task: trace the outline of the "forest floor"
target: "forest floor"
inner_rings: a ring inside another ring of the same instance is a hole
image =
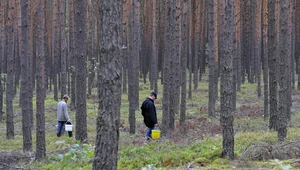
[[[269,120],[264,120],[263,103],[263,97],[258,99],[256,91],[256,84],[242,84],[241,91],[237,93],[237,110],[234,114],[235,150],[235,160],[222,159],[222,130],[220,126],[219,113],[219,100],[217,101],[216,108],[217,118],[211,119],[207,117],[208,86],[205,80],[199,84],[199,88],[193,91],[192,100],[187,100],[186,125],[186,132],[182,134],[179,130],[179,114],[176,114],[175,130],[172,138],[168,139],[162,136],[159,140],[152,140],[146,146],[144,142],[144,137],[146,130],[139,110],[136,111],[136,135],[129,135],[128,112],[128,99],[126,94],[122,94],[121,116],[118,169],[300,169],[300,132],[300,92],[293,91],[292,119],[289,123],[287,140],[283,142],[277,142],[277,133],[268,129]],[[56,137],[57,124],[56,119],[56,109],[57,101],[53,101],[53,92],[48,92],[45,104],[46,128],[46,139],[47,157],[39,161],[35,161],[35,130],[33,130],[33,152],[24,154],[22,151],[22,139],[21,110],[18,103],[18,94],[15,96],[14,105],[15,138],[11,140],[6,140],[6,127],[4,119],[0,123],[0,169],[91,169],[96,133],[96,121],[98,104],[96,95],[88,97],[87,104],[88,144],[81,144],[73,138],[68,138],[66,133],[60,138]],[[140,104],[150,93],[149,84],[140,83]],[[160,122],[162,115],[162,91],[161,85],[158,92],[158,98],[155,102]],[[70,111],[71,118],[75,124],[75,111]]]

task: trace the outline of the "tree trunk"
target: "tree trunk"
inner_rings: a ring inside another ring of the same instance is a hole
[[[278,71],[280,72],[279,81],[279,89],[278,116],[278,130],[277,128],[278,134],[278,139],[279,141],[283,141],[286,137],[287,133],[287,126],[288,98],[288,83],[290,83],[288,76],[290,76],[290,72],[288,72],[288,53],[289,47],[288,43],[289,43],[288,27],[289,23],[288,24],[289,18],[289,0],[281,0],[280,3],[280,15],[279,19],[280,19],[279,45],[280,57],[279,62],[280,62]]]
[[[138,37],[137,32],[138,34],[137,28],[139,23],[138,18],[138,14],[139,12],[137,6],[139,5],[138,1],[134,0],[132,0],[132,5],[131,9],[132,11],[130,15],[130,36],[128,37],[131,37],[130,42],[130,46],[129,48],[131,56],[127,62],[128,64],[128,90],[129,110],[129,115],[130,133],[133,134],[135,133],[135,111],[138,107],[138,101],[139,97],[138,94],[139,94],[137,89],[138,89],[139,78],[138,74],[139,60],[139,48],[138,43],[135,43],[138,41]]]
[[[82,142],[87,142],[87,133],[86,110],[86,48],[85,44],[86,40],[85,13],[85,2],[81,0],[76,0],[75,3],[75,36],[76,34],[75,42],[75,46],[76,64],[75,68],[76,72],[76,80],[75,84],[76,88],[76,128],[76,140],[80,140]]]
[[[36,0],[37,9],[36,7],[37,36],[36,59],[37,66],[36,69],[37,70],[36,77],[36,94],[37,98],[36,103],[37,108],[36,113],[36,159],[41,159],[45,157],[46,155],[46,150],[45,129],[45,112],[44,101],[46,96],[45,85],[45,79],[46,75],[45,68],[45,57],[44,48],[45,40],[44,42],[45,18],[45,0]]]
[[[100,14],[99,21],[100,31],[100,35],[99,37],[101,49],[100,71],[98,75],[98,81],[99,109],[97,121],[97,134],[94,160],[93,165],[94,170],[102,169],[103,170],[117,170],[118,150],[120,116],[121,94],[121,52],[119,48],[121,37],[119,37],[121,29],[121,20],[122,2],[115,0],[105,0],[99,2]]]
[[[59,7],[60,13],[60,34],[60,56],[61,74],[61,81],[60,79],[61,84],[60,88],[61,92],[61,97],[60,95],[61,99],[65,93],[66,95],[67,91],[66,87],[67,85],[67,47],[67,42],[65,33],[66,13],[66,1],[60,1]]]
[[[183,1],[181,2],[183,6],[181,12],[182,10],[181,29],[181,96],[180,115],[180,128],[181,132],[185,132],[185,128],[186,110],[186,74],[187,64],[188,46],[187,42],[188,34],[187,20],[188,12],[188,2],[184,1],[186,0],[181,0]]]
[[[263,37],[263,46],[262,50],[263,50],[262,56],[263,60],[263,72],[264,90],[264,120],[266,120],[269,116],[269,91],[268,84],[269,86],[268,70],[269,72],[268,63],[268,0],[263,0],[262,3],[263,7],[262,14],[263,23],[262,21]]]
[[[189,37],[188,35],[188,69],[189,73],[188,75],[189,79],[188,86],[188,99],[191,100],[192,100],[192,35],[193,37],[192,32],[192,14],[193,16],[192,11],[192,1],[189,1],[189,14],[188,23],[189,27],[187,28],[189,28],[188,33]]]
[[[209,67],[209,94],[208,109],[208,113],[209,117],[215,117],[215,101],[216,103],[215,95],[216,91],[215,82],[215,72],[215,54],[216,54],[214,50],[215,50],[215,37],[214,35],[216,34],[215,29],[214,7],[214,1],[210,0],[206,0],[206,8],[208,11],[208,47]]]
[[[53,62],[53,69],[52,76],[54,87],[54,100],[57,101],[58,101],[58,88],[57,77],[59,66],[58,68],[59,54],[59,36],[60,38],[59,31],[59,2],[58,0],[54,0],[54,4],[53,21]]]
[[[29,25],[30,23],[29,32],[29,51],[28,70],[28,75],[27,73],[28,84],[27,89],[29,94],[29,101],[28,99],[29,105],[30,124],[32,128],[34,127],[34,123],[33,108],[33,101],[32,103],[33,97],[34,82],[35,80],[33,70],[33,61],[34,57],[33,57],[35,52],[34,49],[34,38],[35,40],[34,33],[34,28],[35,30],[34,23],[35,17],[34,13],[35,11],[34,4],[35,4],[34,0],[30,0],[30,4],[29,8],[30,12],[29,16],[30,18]]]
[[[69,0],[69,13],[69,22],[68,20],[69,26],[69,53],[71,61],[70,62],[70,71],[69,71],[71,75],[71,99],[70,108],[71,110],[75,110],[76,103],[75,84],[75,79],[76,75],[75,70],[75,65],[76,61],[75,56],[74,50],[75,52],[74,42],[75,38],[74,40],[74,0]]]
[[[234,6],[233,8],[234,3],[233,0],[227,0],[224,5],[225,5],[224,29],[225,30],[220,30],[224,40],[224,44],[222,44],[223,50],[220,52],[224,55],[220,58],[221,60],[221,101],[221,112],[220,123],[222,127],[223,131],[223,156],[230,159],[234,159],[234,143],[233,114],[234,110],[232,109],[233,101],[232,95],[233,87],[233,59],[234,53],[233,49],[234,45],[234,14],[233,16]]]
[[[95,28],[96,20],[94,19],[95,15],[94,10],[95,12],[92,2],[89,2],[88,5],[89,6],[88,9],[89,9],[87,14],[88,26],[88,40],[87,55],[89,60],[88,69],[88,95],[90,96],[92,93],[92,89],[94,85],[95,73],[95,65],[96,57],[94,52],[95,52],[95,35]]]
[[[259,99],[261,96],[261,56],[262,48],[261,50],[262,44],[262,32],[261,25],[262,19],[261,14],[262,12],[261,3],[262,5],[261,0],[255,0],[255,23],[254,21],[255,27],[254,31],[255,30],[254,34],[255,42],[254,41],[255,46],[254,55],[256,59],[256,68],[255,66],[256,72],[257,89],[257,93]]]
[[[4,6],[4,2],[2,1],[0,1],[0,121],[2,121],[3,117],[3,87],[2,80],[3,82],[2,75],[3,71],[2,70],[3,61],[4,53],[3,44],[4,46],[4,28],[3,30],[4,26],[3,24],[4,22],[3,23],[4,16],[4,12],[2,7]]]
[[[153,0],[153,8],[152,6],[153,13],[153,19],[152,44],[152,49],[151,66],[150,72],[151,78],[151,83],[153,88],[155,92],[158,92],[158,84],[157,86],[158,78],[158,52],[157,45],[158,47],[157,38],[157,23],[158,17],[157,10],[157,4],[158,6],[157,0]]]
[[[21,101],[22,115],[22,121],[23,143],[23,151],[25,152],[32,151],[32,137],[30,120],[29,105],[29,99],[27,85],[28,87],[28,69],[29,51],[28,53],[29,46],[28,39],[29,41],[28,30],[29,25],[28,18],[28,0],[25,0],[21,1],[21,26],[22,30],[21,35],[21,84],[20,95]]]
[[[14,138],[14,121],[13,108],[14,88],[14,71],[13,67],[14,63],[14,35],[14,30],[15,10],[15,5],[14,1],[9,1],[9,4],[8,9],[9,7],[8,14],[7,33],[7,37],[9,37],[7,40],[7,75],[6,88],[6,114],[7,112],[6,121],[6,139],[10,139]]]
[[[277,130],[278,111],[277,108],[277,93],[278,95],[277,86],[277,77],[276,73],[277,67],[277,56],[276,49],[277,51],[276,42],[276,37],[275,16],[275,1],[269,1],[268,6],[268,12],[269,16],[268,25],[268,49],[269,79],[269,93],[270,111],[269,128],[275,130]]]

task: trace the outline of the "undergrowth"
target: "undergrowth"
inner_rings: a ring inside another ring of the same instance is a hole
[[[244,152],[246,148],[263,142],[272,144],[277,142],[277,133],[268,129],[268,120],[263,120],[263,99],[258,99],[256,95],[256,85],[250,84],[243,84],[241,88],[242,91],[237,93],[237,111],[234,122],[235,140],[234,161],[222,158],[222,139],[219,118],[213,119],[208,118],[207,108],[208,102],[208,86],[207,82],[200,82],[198,89],[193,91],[192,96],[192,100],[187,100],[186,123],[187,132],[185,134],[178,132],[178,122],[179,114],[176,114],[175,131],[173,138],[168,140],[164,138],[152,141],[146,145],[143,144],[143,138],[146,130],[139,108],[136,112],[136,135],[129,135],[128,111],[129,107],[127,94],[122,94],[121,117],[118,163],[118,169],[122,170],[135,169],[185,169],[188,167],[198,169],[274,169],[287,168],[292,169],[293,167],[288,166],[291,160],[285,160],[254,161],[240,162],[239,155]],[[97,95],[91,96],[87,100],[87,124],[89,144],[82,144],[72,138],[68,138],[66,134],[59,138],[56,137],[56,109],[57,101],[53,101],[53,93],[48,92],[45,102],[46,137],[47,157],[40,161],[35,161],[29,165],[25,163],[22,167],[33,169],[92,169],[92,165],[94,153],[94,146],[96,134],[96,120],[98,113]],[[0,127],[0,150],[9,152],[14,151],[22,152],[21,112],[18,104],[18,100],[14,100],[15,126],[16,132],[14,140],[5,140],[5,123],[1,122]],[[287,140],[300,140],[299,128],[300,116],[298,108],[294,106],[292,118],[288,130]],[[162,114],[162,104],[163,98],[161,85],[159,85],[158,98],[155,102],[157,108],[158,118],[161,122]],[[140,83],[139,102],[141,103],[150,93],[149,84]],[[73,122],[75,122],[75,112],[69,109],[70,115]],[[216,115],[219,115],[219,105],[220,103],[218,99],[216,106]],[[35,149],[35,132],[33,129],[33,149]],[[93,94],[96,94],[96,89],[93,89]]]

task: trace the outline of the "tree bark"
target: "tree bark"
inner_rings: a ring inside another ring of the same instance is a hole
[[[209,94],[208,109],[208,113],[209,117],[215,117],[215,106],[216,98],[215,100],[216,94],[215,96],[216,91],[215,82],[215,72],[215,54],[216,54],[214,50],[215,50],[215,33],[216,35],[215,28],[214,8],[214,1],[210,0],[206,0],[206,8],[208,11],[208,43],[209,71]]]
[[[61,75],[60,79],[61,78],[60,82],[61,82],[60,88],[61,92],[61,97],[60,95],[61,99],[65,93],[66,95],[67,91],[66,87],[67,85],[67,42],[65,33],[66,17],[66,1],[60,1],[59,8],[60,12],[59,16],[60,16],[60,37],[60,57]]]
[[[9,1],[8,4],[8,8],[9,8],[8,12],[7,33],[7,37],[9,37],[7,40],[7,71],[6,92],[6,114],[7,112],[6,121],[6,139],[10,139],[14,138],[14,121],[13,108],[14,88],[14,68],[13,70],[14,60],[14,35],[15,5],[14,1]]]
[[[280,15],[279,20],[280,18],[279,43],[279,48],[280,54],[279,52],[280,57],[279,62],[279,70],[280,74],[279,79],[279,89],[278,116],[278,130],[277,128],[278,134],[278,139],[279,141],[283,141],[286,137],[287,133],[287,120],[288,114],[287,116],[289,104],[288,103],[288,83],[290,83],[288,76],[290,76],[288,69],[288,56],[288,50],[290,50],[288,45],[289,37],[288,33],[289,9],[289,0],[281,0],[280,3]]]
[[[69,21],[68,19],[69,27],[69,46],[70,64],[70,71],[69,71],[71,75],[71,99],[70,108],[71,110],[75,110],[76,103],[75,82],[76,73],[75,72],[75,65],[76,61],[75,56],[75,52],[74,33],[74,0],[69,0],[69,12]]]
[[[2,1],[0,1],[0,63],[1,61],[0,66],[0,121],[2,121],[3,117],[3,87],[2,80],[3,82],[2,75],[2,68],[4,55],[4,51],[3,47],[4,43],[4,26],[3,22],[4,16],[4,9],[3,11],[4,2]]]
[[[181,95],[180,114],[180,128],[181,132],[185,132],[185,128],[186,110],[186,74],[187,64],[188,46],[187,42],[188,34],[187,22],[188,10],[188,2],[187,2],[184,0],[182,0],[182,7],[183,5],[181,12],[182,10],[181,29]]]
[[[263,46],[262,50],[263,50],[262,56],[263,60],[263,72],[264,90],[264,120],[266,120],[269,116],[269,91],[268,84],[269,86],[268,70],[269,72],[268,63],[268,0],[264,0],[262,1],[263,5],[262,15],[263,23],[262,21],[263,37]]]
[[[151,78],[151,83],[153,88],[155,92],[158,92],[158,84],[157,86],[158,78],[158,60],[157,37],[157,22],[158,18],[157,11],[157,0],[153,0],[152,5],[153,14],[153,19],[152,44],[152,49],[151,66],[150,72]]]
[[[99,22],[100,30],[100,35],[99,37],[101,49],[100,66],[100,71],[98,75],[98,81],[99,109],[97,121],[97,134],[94,160],[93,165],[94,170],[102,169],[105,170],[117,170],[118,150],[120,116],[121,94],[121,52],[119,47],[121,38],[119,34],[121,30],[121,20],[122,2],[115,0],[105,0],[99,2],[100,14]]]
[[[220,30],[224,40],[224,44],[222,44],[222,49],[223,56],[220,58],[221,60],[221,112],[220,123],[222,127],[223,135],[223,156],[230,159],[234,159],[234,143],[233,114],[234,110],[233,109],[233,100],[232,96],[233,88],[233,59],[234,53],[233,49],[234,45],[234,14],[233,16],[234,6],[233,8],[234,3],[233,0],[226,0],[224,6],[225,4],[224,25],[224,30]]]
[[[75,67],[76,73],[76,80],[75,84],[76,90],[76,128],[76,140],[80,140],[82,142],[87,142],[87,133],[86,110],[86,49],[85,42],[86,44],[86,40],[85,13],[85,7],[86,3],[84,1],[80,0],[76,0],[75,3],[75,32],[76,36],[75,41],[75,47],[76,63]]]
[[[44,101],[46,96],[45,85],[46,72],[45,71],[45,54],[44,50],[45,38],[44,32],[45,28],[45,0],[36,0],[37,9],[36,11],[37,33],[38,37],[37,35],[36,60],[37,65],[36,70],[37,70],[36,77],[36,94],[37,98],[36,103],[37,108],[36,113],[36,159],[41,159],[45,157],[46,155],[46,150],[45,129],[45,110]]]
[[[270,112],[269,127],[270,129],[277,130],[278,111],[277,106],[277,97],[278,93],[277,88],[277,77],[276,73],[277,67],[277,56],[276,49],[277,51],[276,38],[275,15],[275,1],[269,1],[268,6],[268,12],[269,16],[268,25],[268,49],[269,79],[269,92]]]
[[[132,0],[132,5],[131,9],[132,11],[130,15],[130,35],[131,39],[130,40],[130,44],[129,48],[131,56],[127,62],[128,64],[128,90],[129,110],[129,115],[130,133],[133,134],[135,133],[135,111],[138,107],[139,91],[138,93],[139,79],[138,71],[139,65],[139,46],[137,42],[138,40],[138,33],[139,31],[137,30],[139,23],[138,19],[139,17],[138,12],[139,14],[138,8],[139,4],[137,0]]]
[[[28,39],[29,41],[28,30],[29,25],[28,18],[28,0],[25,0],[21,1],[21,26],[22,30],[21,35],[21,84],[20,95],[21,101],[22,115],[22,121],[23,143],[23,151],[25,152],[32,151],[32,136],[31,129],[29,108],[29,104],[28,99],[29,101],[28,90],[28,78],[27,80],[28,74],[28,66],[29,54],[28,50],[29,48]]]

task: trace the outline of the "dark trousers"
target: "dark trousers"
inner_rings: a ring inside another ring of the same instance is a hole
[[[71,124],[71,123],[64,121],[58,121],[58,128],[57,133],[57,137],[60,137],[61,136],[62,128],[63,128],[65,124]],[[72,131],[68,131],[69,138],[70,137],[72,137]]]

